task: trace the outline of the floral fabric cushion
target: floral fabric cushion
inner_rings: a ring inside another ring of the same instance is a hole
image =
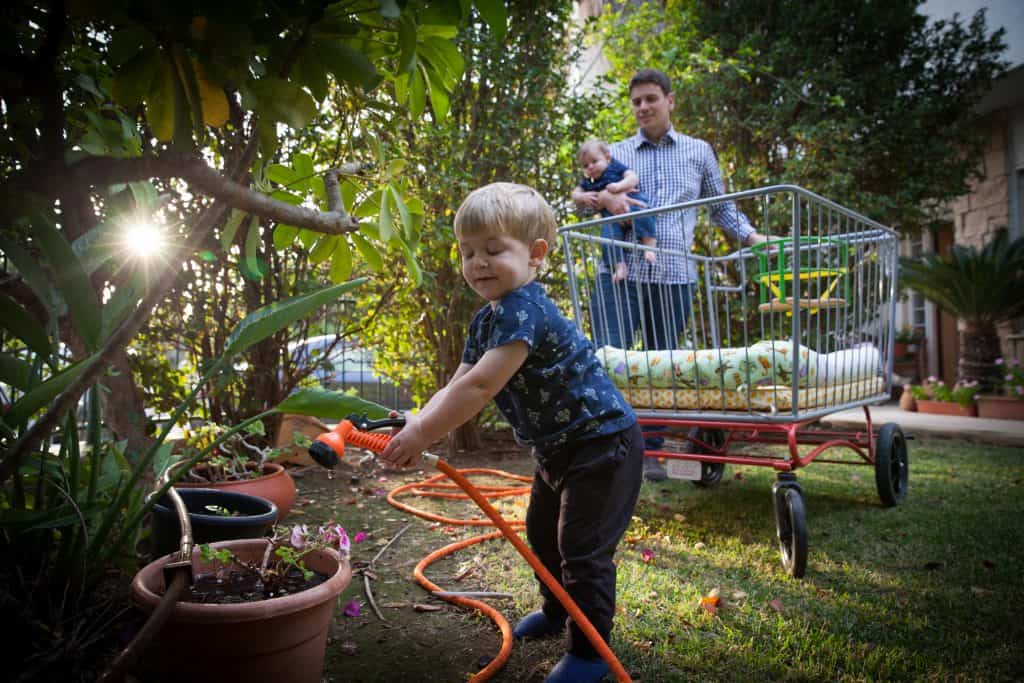
[[[696,350],[625,351],[608,345],[597,351],[597,355],[615,384],[621,389],[632,387],[662,388],[680,390],[712,388],[730,390],[751,386],[777,385],[792,386],[794,366],[792,342],[763,341],[746,348],[728,348]],[[804,346],[798,346],[800,381],[802,387],[817,381],[818,354]]]

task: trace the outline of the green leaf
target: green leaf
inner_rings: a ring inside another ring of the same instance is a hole
[[[155,46],[155,41],[151,33],[141,26],[135,25],[121,26],[114,32],[108,45],[108,58],[111,66],[120,67],[137,55],[145,48]]]
[[[330,271],[330,277],[332,282],[337,283],[343,282],[351,276],[352,268],[352,255],[347,240],[341,237],[337,242],[333,256]]]
[[[419,118],[422,114],[425,108],[426,102],[426,88],[422,73],[422,64],[420,68],[415,70],[412,75],[410,80],[409,95],[409,105],[410,113],[413,118]]]
[[[388,164],[386,174],[389,178],[392,178],[399,174],[407,165],[407,160],[403,159],[392,159]]]
[[[318,241],[316,245],[312,250],[309,257],[311,263],[316,264],[322,263],[332,256],[339,240],[338,235],[324,235]]]
[[[98,225],[74,241],[71,246],[72,251],[78,258],[86,274],[91,275],[110,259],[118,255],[117,242],[121,241],[114,232],[123,228],[112,220]]]
[[[398,26],[398,44],[400,51],[398,66],[398,73],[411,73],[415,65],[416,60],[417,32],[416,25],[411,13],[407,13],[400,18]]]
[[[299,234],[298,235],[301,243],[305,249],[310,249],[321,236],[321,233],[306,229],[300,229]]]
[[[292,157],[292,164],[302,188],[307,189],[311,189],[311,180],[316,177],[312,158],[307,154],[300,152],[296,152]]]
[[[412,227],[412,223],[409,211],[398,190],[392,185],[388,185],[398,211],[404,235],[408,240]]]
[[[507,14],[503,0],[474,0],[474,3],[481,16],[490,27],[497,41],[501,41],[504,37],[506,32]]]
[[[278,224],[274,231],[273,240],[275,248],[279,250],[284,249],[291,246],[296,236],[299,232],[299,228],[290,225],[282,224]]]
[[[397,76],[393,80],[395,91],[395,99],[400,104],[406,103],[409,93],[408,89],[410,77],[410,74],[406,73],[402,73]]]
[[[115,101],[128,112],[133,112],[143,100],[147,98],[153,88],[155,80],[160,73],[161,63],[159,52],[155,49],[146,49],[125,64],[116,69],[112,89],[112,95]]]
[[[152,79],[150,88],[146,96],[146,118],[154,135],[160,142],[168,142],[173,138],[175,133],[176,101],[178,94],[177,76],[173,65],[167,58],[161,58]]]
[[[315,43],[322,62],[338,81],[362,87],[364,91],[370,91],[379,83],[381,78],[373,64],[363,53],[333,40],[322,40]]]
[[[361,187],[360,185],[350,178],[347,178],[339,184],[344,206],[350,214],[353,210],[355,199]]]
[[[365,414],[371,419],[382,419],[389,416],[390,410],[383,406],[343,393],[317,388],[307,388],[294,393],[279,404],[276,408],[283,413],[313,416],[333,420],[342,420],[354,414],[361,415]]]
[[[374,272],[383,272],[383,259],[380,253],[374,245],[357,232],[352,232],[350,236],[357,250],[363,259]]]
[[[32,371],[31,364],[12,354],[0,352],[0,381],[21,391],[25,391],[28,389]]]
[[[393,229],[390,205],[391,205],[391,198],[387,186],[380,191],[380,201],[379,203],[380,209],[378,225],[381,239],[385,243],[389,242],[393,234]]]
[[[289,188],[295,187],[299,180],[299,175],[293,168],[280,164],[270,164],[266,170],[266,176],[269,180]]]
[[[458,30],[456,26],[446,25],[422,25],[418,27],[418,32],[421,37],[435,37],[447,39],[452,39],[457,36]]]
[[[233,356],[239,354],[253,345],[315,311],[322,306],[335,301],[343,294],[363,284],[367,279],[360,278],[341,284],[332,286],[307,294],[294,297],[265,306],[251,313],[243,319],[230,335],[225,346],[225,356]]]
[[[18,400],[14,402],[3,416],[3,420],[9,425],[18,426],[25,424],[34,414],[50,403],[79,376],[92,360],[93,355],[86,359],[72,365],[33,388]]]
[[[422,284],[422,271],[413,252],[404,240],[398,240],[404,257],[406,262],[410,278],[417,287]]]
[[[446,116],[449,110],[450,102],[448,92],[440,81],[434,71],[427,71],[426,74],[430,91],[430,97],[431,105],[435,120],[441,120]]]
[[[36,297],[43,305],[52,317],[56,317],[61,313],[60,309],[62,302],[54,289],[51,285],[49,277],[34,258],[18,244],[0,236],[0,250],[13,265]]]
[[[249,84],[251,94],[257,99],[255,109],[263,116],[271,121],[283,123],[297,130],[304,128],[314,119],[318,111],[316,103],[310,94],[296,83],[274,76],[266,76]]]
[[[144,272],[140,272],[129,281],[119,286],[114,294],[104,305],[102,310],[101,333],[101,338],[106,339],[137,307],[145,291],[145,276]]]
[[[259,258],[259,249],[261,242],[260,228],[258,216],[253,216],[250,221],[244,246],[243,255],[239,265],[243,277],[252,280],[259,280],[265,274],[264,267]]]
[[[78,332],[90,350],[97,348],[100,340],[100,307],[98,299],[90,281],[84,269],[68,243],[54,225],[49,220],[40,217],[32,221],[35,238],[41,246],[56,280],[56,285],[68,307],[69,312]]]
[[[231,214],[226,222],[221,234],[220,241],[223,251],[228,252],[235,239],[237,231],[247,213],[238,209],[233,209]]]
[[[296,206],[302,204],[303,199],[300,195],[282,190],[276,190],[270,194],[271,198],[291,204]]]
[[[455,88],[464,71],[464,59],[456,46],[449,41],[435,38],[429,38],[420,43],[419,50],[434,74],[449,92]]]

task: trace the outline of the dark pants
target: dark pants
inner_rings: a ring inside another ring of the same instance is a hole
[[[618,543],[628,527],[637,501],[642,479],[643,443],[639,427],[635,425],[616,434],[580,442],[552,452],[533,452],[538,461],[526,518],[527,538],[537,557],[561,584],[606,641],[611,633],[616,597],[616,568],[612,558]],[[569,652],[588,659],[599,658],[596,650],[579,628],[569,621]],[[542,582],[539,588],[544,600],[542,608],[548,619],[556,623],[567,619],[567,611]]]

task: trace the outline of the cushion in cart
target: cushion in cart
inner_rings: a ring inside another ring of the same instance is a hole
[[[791,386],[767,386],[748,387],[740,391],[709,388],[700,390],[692,389],[664,389],[649,387],[627,387],[620,390],[632,407],[671,410],[715,410],[768,413],[793,410],[793,394]],[[876,397],[886,389],[883,377],[872,377],[851,382],[799,388],[799,410],[843,405],[850,402]]]
[[[606,371],[620,390],[630,388],[649,388],[678,390],[694,390],[745,391],[747,387],[792,387],[794,372],[799,374],[799,386],[833,385],[880,376],[880,355],[874,345],[864,344],[848,349],[822,354],[797,344],[798,361],[794,361],[794,345],[788,341],[761,341],[745,348],[718,348],[695,350],[627,351],[607,345],[596,352]]]

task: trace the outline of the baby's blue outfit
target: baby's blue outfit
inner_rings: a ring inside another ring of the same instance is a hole
[[[604,190],[609,184],[621,181],[628,170],[627,166],[612,158],[608,166],[599,178],[592,181],[585,176],[579,185],[583,190],[589,192],[598,192]],[[637,241],[644,238],[656,237],[656,223],[654,215],[632,219],[632,228]],[[601,237],[623,241],[627,238],[628,230],[621,221],[601,225]],[[625,260],[621,249],[606,246],[602,246],[602,257],[605,265],[611,268],[615,263]],[[643,207],[635,206],[630,206],[630,212],[645,210],[651,206],[648,199],[642,192],[634,191],[627,194],[631,198],[644,202],[647,206]],[[605,209],[601,209],[601,215],[605,217],[613,215]]]

